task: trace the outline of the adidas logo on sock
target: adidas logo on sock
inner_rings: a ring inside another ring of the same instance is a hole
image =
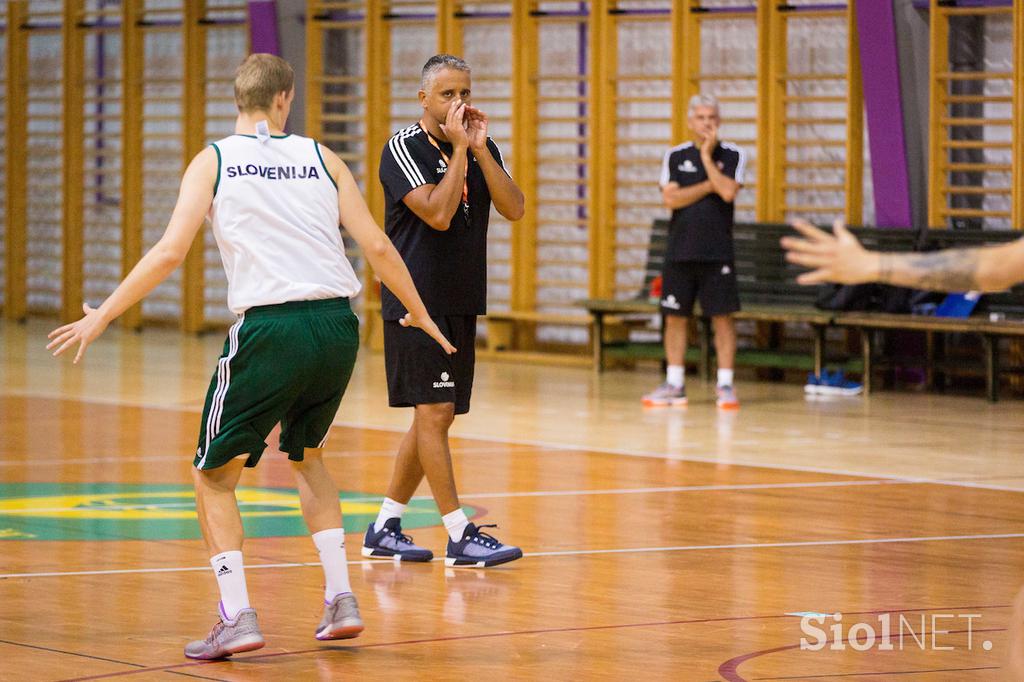
[[[226,565],[222,565],[217,572],[217,576],[223,576],[231,574],[232,572]]]

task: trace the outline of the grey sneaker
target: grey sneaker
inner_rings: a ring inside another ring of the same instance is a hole
[[[319,640],[348,639],[357,637],[364,630],[364,626],[355,597],[352,593],[348,592],[337,595],[330,603],[325,605],[324,615],[316,631],[315,637]]]
[[[687,399],[685,391],[685,386],[681,387],[677,387],[668,383],[664,383],[655,389],[642,397],[642,402],[645,406],[652,407],[675,406],[683,406],[687,404]]]
[[[717,398],[716,403],[719,408],[726,410],[732,410],[739,409],[739,402],[736,396],[734,388],[730,385],[717,386]]]
[[[265,645],[263,636],[258,626],[256,611],[250,607],[238,612],[233,620],[222,619],[214,627],[206,639],[193,641],[186,645],[184,652],[187,657],[195,659],[213,659],[229,657],[233,654],[260,649]]]

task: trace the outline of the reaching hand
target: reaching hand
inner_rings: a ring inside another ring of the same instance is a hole
[[[468,140],[470,148],[477,152],[486,149],[487,140],[488,120],[486,114],[477,108],[467,105],[465,117]]]
[[[399,320],[400,324],[405,327],[416,327],[421,329],[434,339],[445,351],[449,355],[458,351],[441,332],[435,323],[428,315],[421,318],[415,316],[411,313],[407,312],[405,316]]]
[[[49,350],[57,347],[52,356],[59,356],[76,343],[80,344],[73,362],[77,364],[83,356],[88,345],[102,334],[109,323],[98,311],[87,304],[83,304],[84,317],[76,322],[62,326],[50,332],[47,337],[52,341],[45,347]]]
[[[798,276],[797,283],[807,285],[829,282],[854,284],[872,281],[877,275],[877,253],[865,250],[841,220],[836,220],[833,226],[834,233],[830,234],[801,219],[797,219],[791,224],[805,238],[785,237],[781,238],[781,245],[787,251],[786,258],[789,262],[813,269]]]
[[[445,122],[441,127],[449,142],[455,147],[467,147],[469,144],[464,118],[466,113],[467,105],[460,100],[455,100],[449,108]]]

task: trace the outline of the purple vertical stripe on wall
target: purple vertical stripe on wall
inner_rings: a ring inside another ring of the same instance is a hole
[[[267,53],[280,56],[280,48],[278,36],[277,13],[276,0],[249,0],[248,5],[251,45],[252,53]]]
[[[904,130],[895,24],[892,0],[872,0],[855,4],[862,74],[864,103],[866,110],[876,217],[876,224],[885,227],[912,227],[912,218],[908,172],[908,157]]]

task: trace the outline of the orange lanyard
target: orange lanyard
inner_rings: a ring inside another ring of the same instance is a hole
[[[427,135],[429,141],[439,152],[446,165],[450,167],[450,158],[440,147],[438,143],[434,138],[427,130],[422,120],[418,123]],[[464,182],[462,190],[462,201],[464,209],[468,214],[469,207],[468,200],[468,157],[464,177]]]

